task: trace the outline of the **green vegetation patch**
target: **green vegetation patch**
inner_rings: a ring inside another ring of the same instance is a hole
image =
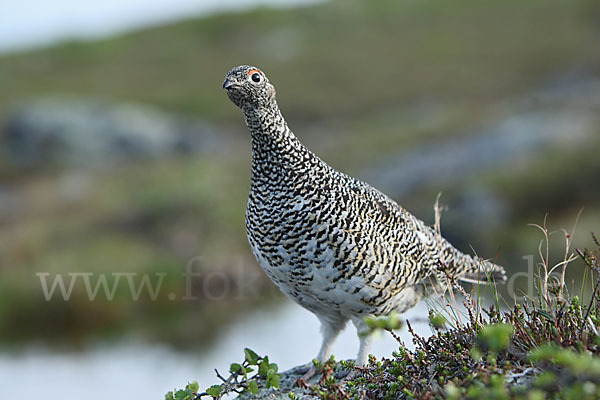
[[[328,400],[355,399],[410,399],[415,398],[438,399],[596,399],[600,398],[600,334],[597,330],[600,326],[600,241],[592,234],[596,250],[576,250],[584,268],[593,276],[592,289],[586,299],[569,295],[566,290],[565,281],[549,281],[543,271],[536,276],[540,284],[539,298],[531,299],[506,311],[500,311],[498,303],[483,308],[479,297],[474,298],[457,285],[454,287],[464,294],[468,320],[464,323],[444,317],[432,309],[428,318],[434,334],[429,339],[417,335],[408,324],[415,348],[409,351],[398,338],[400,347],[391,357],[378,360],[371,356],[366,366],[357,368],[351,360],[336,363],[333,357],[325,363],[313,362],[320,378],[314,383],[308,383],[298,377],[290,393],[266,392],[260,397],[245,396],[244,398],[310,398]],[[230,378],[221,377],[223,384],[214,386],[201,393],[189,393],[189,400],[211,397],[217,399],[230,392],[257,394],[258,388],[251,384],[227,385],[238,375],[241,367],[237,363]],[[397,316],[393,315],[386,319],[370,320],[369,325],[372,329],[392,330],[398,326]],[[258,379],[259,388],[269,387],[264,379]],[[293,370],[281,374],[282,379],[288,379]],[[340,378],[339,369],[346,369],[346,378]],[[170,400],[174,394],[170,393],[166,396]]]

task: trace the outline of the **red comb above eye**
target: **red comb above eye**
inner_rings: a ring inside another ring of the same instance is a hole
[[[253,70],[248,71],[248,75],[250,75],[254,73],[261,73],[256,69],[251,69]]]

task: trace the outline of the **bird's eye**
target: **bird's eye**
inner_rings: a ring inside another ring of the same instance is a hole
[[[257,83],[261,81],[261,75],[257,69],[253,69],[249,71],[248,70],[248,75],[251,78],[253,82]]]

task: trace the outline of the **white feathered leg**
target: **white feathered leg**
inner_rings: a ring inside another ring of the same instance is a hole
[[[327,361],[327,360],[331,354],[331,348],[335,340],[338,336],[342,329],[345,327],[346,321],[345,319],[341,317],[338,319],[323,317],[319,317],[321,324],[321,330],[323,339],[321,348],[317,356],[317,360],[321,362]]]
[[[323,338],[321,348],[316,358],[320,362],[324,362],[328,360],[331,354],[331,348],[335,340],[341,331],[345,326],[347,319],[339,314],[328,314],[326,315],[317,315],[321,323],[321,329]],[[302,377],[303,380],[307,381],[316,374],[316,369],[311,365],[306,373]]]
[[[368,329],[366,325],[361,317],[357,317],[352,319],[352,321],[356,328],[360,343],[359,347],[359,351],[356,360],[356,366],[364,366],[367,362],[369,354],[369,351],[372,340],[372,335],[368,333]]]

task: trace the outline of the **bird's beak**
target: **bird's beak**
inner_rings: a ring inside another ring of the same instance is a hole
[[[223,89],[228,89],[236,84],[228,79],[224,79],[226,80],[223,83]]]

